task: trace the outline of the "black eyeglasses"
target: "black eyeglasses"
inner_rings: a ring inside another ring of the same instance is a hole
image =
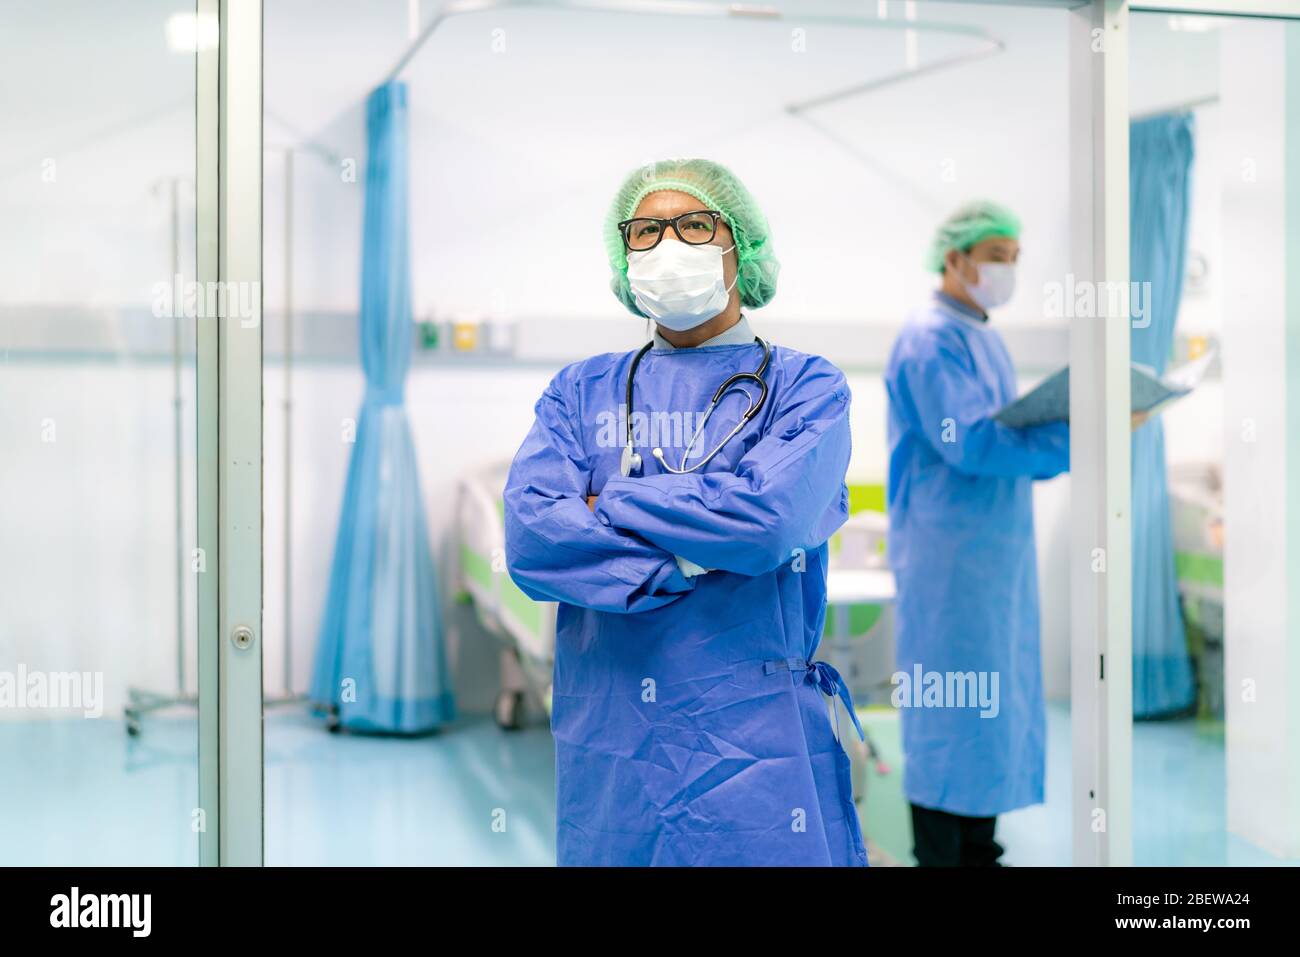
[[[702,210],[685,213],[669,219],[643,217],[630,219],[618,223],[626,248],[632,251],[646,251],[657,247],[670,226],[682,242],[694,245],[708,244],[715,237],[721,212],[713,210]]]

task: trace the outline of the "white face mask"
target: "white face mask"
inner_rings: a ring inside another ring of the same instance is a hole
[[[654,249],[628,253],[628,282],[638,307],[655,322],[671,331],[686,331],[714,318],[727,308],[732,287],[725,284],[723,256],[735,246],[725,250],[714,244],[693,245],[665,238]]]
[[[984,262],[976,263],[971,261],[977,270],[979,279],[976,284],[963,283],[969,295],[985,312],[1003,305],[1011,299],[1014,293],[1016,280],[1014,263]]]

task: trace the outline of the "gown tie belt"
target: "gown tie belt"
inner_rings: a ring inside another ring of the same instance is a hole
[[[787,658],[764,662],[764,673],[770,675],[782,670],[787,670],[793,673],[805,672],[807,681],[817,687],[828,697],[840,697],[860,739],[865,741],[865,734],[857,717],[850,692],[840,673],[831,665],[824,661],[810,662],[802,658]],[[836,711],[836,737],[839,741],[838,715]]]

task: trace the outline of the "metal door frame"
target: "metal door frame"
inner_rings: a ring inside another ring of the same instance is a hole
[[[1110,315],[1110,296],[1099,299],[1099,316],[1070,319],[1070,417],[1071,505],[1070,528],[1071,720],[1072,756],[1071,811],[1072,861],[1078,866],[1131,864],[1131,610],[1130,319],[1128,313]],[[1096,0],[1070,14],[1071,263],[1078,275],[1111,288],[1129,288],[1128,3],[1124,0]]]
[[[199,621],[199,741],[200,865],[260,866],[263,862],[262,613],[262,0],[195,0],[199,24],[217,23],[217,47],[196,50],[196,232],[197,278],[206,301],[218,304],[216,315],[197,318],[197,382]]]

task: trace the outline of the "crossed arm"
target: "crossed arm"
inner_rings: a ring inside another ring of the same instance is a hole
[[[850,453],[848,419],[849,391],[841,373],[826,363],[817,363],[782,390],[783,400],[765,435],[738,461],[735,470],[677,475],[671,473],[608,480],[599,496],[591,496],[580,441],[573,431],[569,403],[554,381],[536,406],[536,422],[516,457],[505,489],[507,561],[511,576],[530,597],[614,612],[642,612],[674,601],[694,588],[697,580],[682,573],[693,566],[753,576],[768,572],[790,558],[797,548],[818,548],[848,516],[844,477]]]

